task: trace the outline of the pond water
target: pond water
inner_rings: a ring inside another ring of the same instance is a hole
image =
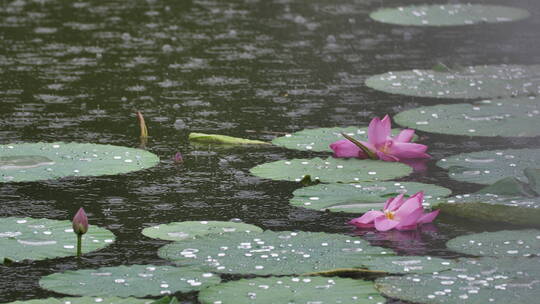
[[[392,70],[429,69],[438,63],[463,66],[486,64],[535,64],[540,62],[539,5],[535,0],[513,1],[511,5],[529,10],[532,16],[526,20],[513,23],[436,28],[389,25],[370,20],[368,13],[384,5],[398,5],[384,0],[252,0],[104,1],[14,0],[0,3],[0,144],[43,141],[86,142],[135,147],[139,145],[136,111],[144,112],[150,134],[147,149],[162,158],[158,166],[138,172],[114,176],[71,178],[50,181],[0,184],[0,217],[13,216],[70,220],[81,205],[88,212],[91,223],[111,230],[118,237],[115,243],[103,250],[87,254],[80,260],[65,258],[23,263],[13,267],[0,266],[0,303],[59,295],[39,288],[38,278],[62,270],[136,264],[171,265],[157,256],[157,249],[169,242],[146,238],[141,233],[142,228],[175,221],[236,219],[271,230],[295,230],[358,234],[378,245],[390,247],[402,254],[454,257],[459,255],[446,249],[445,242],[453,237],[473,232],[507,229],[512,227],[495,223],[478,223],[442,215],[430,229],[409,233],[409,240],[372,231],[356,232],[345,222],[358,215],[326,213],[293,207],[287,202],[300,184],[265,180],[252,176],[248,171],[253,166],[274,160],[328,155],[324,153],[305,153],[277,147],[226,147],[190,144],[186,137],[191,132],[216,133],[269,141],[282,134],[308,128],[357,125],[365,127],[374,116],[392,115],[418,106],[455,102],[451,100],[392,95],[369,89],[363,83],[367,77]],[[453,154],[489,149],[540,147],[538,140],[437,135],[418,132],[433,158],[426,172],[413,174],[401,180],[432,183],[451,188],[457,194],[477,190],[481,186],[449,180],[444,170],[435,166],[436,160]],[[184,155],[184,163],[178,166],[171,159],[177,151]],[[195,294],[179,295],[183,301],[197,303]],[[504,1],[489,1],[489,4],[508,4]]]

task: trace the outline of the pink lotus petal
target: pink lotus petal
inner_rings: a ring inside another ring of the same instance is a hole
[[[353,219],[348,223],[357,226],[361,225],[363,226],[367,225],[372,224],[377,217],[384,217],[384,213],[380,211],[378,211],[372,210],[374,211],[369,211],[364,214],[361,217]]]
[[[418,194],[417,196],[416,194],[406,200],[395,213],[395,218],[399,219],[400,221],[407,218],[410,213],[416,212],[419,208],[421,212],[422,211],[423,211],[422,201],[420,200]]]
[[[379,231],[387,231],[392,229],[399,225],[399,222],[394,220],[387,219],[386,217],[379,217],[375,219],[375,228]]]
[[[416,224],[411,224],[413,225],[405,226],[397,226],[396,229],[400,231],[416,230],[415,229],[419,226]]]
[[[423,213],[423,208],[420,207],[407,214],[403,216],[398,217],[396,212],[396,214],[395,219],[399,221],[398,229],[399,228],[410,226],[417,225],[420,218],[422,217]]]
[[[419,224],[430,223],[438,216],[440,210],[435,210],[435,211],[422,215],[418,221]]]
[[[403,201],[404,194],[402,193],[392,199],[389,199],[390,203],[389,202],[387,207],[385,204],[384,210],[392,211],[393,212],[397,210],[402,206],[405,201],[404,199]]]
[[[388,198],[383,207],[383,210],[390,210],[390,208],[388,207],[390,207],[392,203],[396,198]]]
[[[406,143],[411,141],[414,136],[415,131],[412,129],[403,129],[398,135],[393,138],[395,141],[400,142]]]
[[[427,150],[427,146],[421,144],[409,143],[405,143],[394,141],[392,145],[389,148],[388,154],[390,154],[400,159],[411,159],[430,158],[430,156],[424,152]]]
[[[388,154],[383,152],[377,151],[376,154],[379,159],[384,161],[393,162],[399,162],[400,160],[399,158],[393,155]]]
[[[373,118],[368,127],[368,141],[376,147],[382,146],[386,142],[388,138],[391,134],[391,126],[389,117],[385,116],[382,121],[377,117]]]
[[[342,139],[344,140],[339,140],[331,144],[330,143],[330,147],[334,152],[334,157],[341,158],[346,158],[359,157],[360,153],[364,154],[358,146],[346,139]]]

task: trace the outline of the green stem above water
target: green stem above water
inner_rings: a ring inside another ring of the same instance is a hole
[[[80,257],[82,253],[82,234],[77,234],[77,257]]]

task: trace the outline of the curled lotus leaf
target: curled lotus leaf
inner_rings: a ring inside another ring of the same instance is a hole
[[[81,143],[70,143],[56,142],[54,143],[29,143],[0,145],[0,182],[20,182],[46,180],[72,176],[95,176],[121,174],[153,167],[159,163],[159,157],[145,150],[109,145]]]
[[[0,218],[0,264],[6,259],[14,261],[31,260],[38,260],[76,255],[76,235],[73,231],[71,222],[66,220],[61,221],[57,220],[9,217],[7,218]],[[87,233],[82,236],[82,252],[85,253],[101,249],[115,241],[115,236],[109,230],[95,226],[90,225]]]
[[[383,8],[371,13],[370,17],[379,22],[402,25],[425,26],[448,26],[469,25],[481,23],[498,23],[515,21],[527,18],[530,14],[525,10],[518,8],[503,6],[472,4],[439,4],[433,5],[406,6],[394,8]]]

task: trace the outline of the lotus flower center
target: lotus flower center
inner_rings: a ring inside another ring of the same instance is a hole
[[[386,210],[385,209],[384,213],[387,219],[393,220],[394,218],[394,212]]]
[[[392,144],[392,142],[390,141],[386,141],[384,145],[379,149],[380,151],[386,154],[388,154],[391,146]]]

